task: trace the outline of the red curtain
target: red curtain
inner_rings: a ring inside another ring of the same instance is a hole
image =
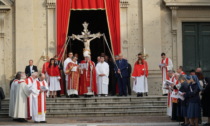
[[[109,30],[110,34],[111,41],[114,54],[115,55],[119,55],[117,54],[121,53],[120,35],[120,1],[118,0],[105,0],[105,5],[108,21]]]
[[[115,55],[120,53],[121,52],[120,37],[120,11],[119,0],[57,0],[57,45],[57,55],[62,56],[58,54],[63,54],[63,45],[65,44],[67,36],[68,25],[70,16],[70,10],[84,10],[99,9],[103,9],[105,8],[107,16],[108,25],[109,27],[109,31],[112,47],[112,49]]]
[[[82,10],[89,10],[92,9],[90,10],[95,9],[105,9],[104,0],[72,0],[72,5],[71,9]]]
[[[57,0],[56,12],[57,14],[57,54],[59,57],[59,59],[64,52],[64,48],[63,47],[66,41],[67,35],[68,26],[69,22],[70,12],[70,8],[71,0]]]

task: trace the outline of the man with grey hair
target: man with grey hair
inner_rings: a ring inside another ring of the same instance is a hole
[[[30,89],[31,89],[33,85],[36,81],[38,77],[38,72],[35,72],[31,74],[31,76],[25,79],[25,82],[29,88]],[[28,119],[31,119],[32,115],[32,94],[30,94],[30,95],[27,99],[27,104],[29,109],[28,114]]]
[[[18,121],[23,122],[27,122],[27,120],[26,120],[28,117],[28,112],[27,99],[31,92],[29,88],[25,82],[26,76],[26,75],[23,71],[21,74],[21,78],[18,82],[18,84],[16,90],[16,100],[14,108],[14,114],[13,118],[18,118]]]

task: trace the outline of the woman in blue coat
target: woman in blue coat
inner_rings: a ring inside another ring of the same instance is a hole
[[[201,103],[199,94],[200,90],[199,84],[197,77],[198,76],[187,76],[187,82],[189,83],[188,92],[185,93],[187,94],[185,94],[188,99],[188,103],[187,116],[190,120],[190,126],[198,126],[198,120],[201,116]]]

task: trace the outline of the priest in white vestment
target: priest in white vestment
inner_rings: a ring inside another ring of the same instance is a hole
[[[30,90],[31,90],[33,85],[36,81],[38,77],[38,72],[33,72],[35,73],[32,73],[30,77],[26,78],[25,81]],[[33,98],[32,100],[32,94],[30,94],[30,95],[27,99],[28,113],[28,119],[30,120],[32,116],[32,102]]]
[[[109,73],[109,67],[108,62],[107,64],[104,60],[104,57],[102,56],[100,57],[100,61],[101,62],[97,63],[96,67],[97,79],[98,95],[101,96],[99,95],[103,95],[107,96],[108,95],[108,91],[109,77],[108,79]]]
[[[33,85],[32,92],[32,120],[36,123],[46,123],[46,94],[48,90],[48,85],[46,81],[45,80],[45,74],[41,73],[39,76],[39,79],[37,80],[36,81]]]
[[[14,109],[16,101],[16,93],[17,89],[16,91],[18,84],[19,79],[20,81],[21,76],[21,72],[18,72],[16,75],[16,76],[11,85],[10,94],[9,110],[9,115],[10,117],[14,117]]]
[[[172,97],[171,97],[173,89],[173,86],[169,86],[165,88],[168,90],[168,94],[167,107],[167,115],[170,117],[172,117]],[[168,79],[166,79],[173,83],[174,86],[176,83],[176,79],[173,71],[171,70],[170,69],[167,73],[168,77]]]
[[[71,51],[70,53],[69,51],[68,56],[64,62],[63,72],[64,71],[66,71],[67,65],[71,62],[72,62],[73,53]],[[66,91],[67,93],[68,85],[68,76],[69,75],[65,74],[66,87]]]
[[[161,54],[162,59],[160,64],[159,65],[159,66],[162,71],[162,91],[163,95],[167,95],[168,94],[168,90],[166,89],[164,89],[164,84],[167,79],[168,81],[168,74],[167,73],[168,71],[173,69],[173,64],[171,59],[166,57],[166,54],[164,53]]]
[[[26,122],[26,120],[24,119],[28,118],[28,114],[27,99],[31,92],[29,88],[25,82],[26,77],[25,73],[21,73],[21,80],[18,81],[18,84],[16,90],[16,100],[14,108],[14,114],[13,118],[19,118],[19,121],[24,122]]]

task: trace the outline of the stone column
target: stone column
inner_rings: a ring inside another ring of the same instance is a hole
[[[6,57],[5,51],[6,53],[5,46],[5,15],[6,15],[8,10],[10,10],[10,8],[7,8],[7,7],[3,9],[0,9],[0,87],[2,87],[6,95],[7,91],[8,90],[6,90],[8,86],[7,87],[6,78],[6,67],[5,63],[6,65],[5,60],[6,60],[5,55]]]
[[[122,52],[124,55],[124,57],[128,58],[128,6],[129,4],[127,0],[120,0],[120,8],[121,6],[120,11],[120,21],[121,25],[120,23],[121,37],[121,48]]]
[[[177,47],[177,11],[178,7],[170,7],[170,8],[172,11],[172,62],[173,60],[174,69],[176,70],[178,66],[177,61],[178,60],[177,55],[178,55],[177,52],[178,48]]]
[[[4,48],[5,50],[4,43],[5,43],[4,40],[4,33],[5,35],[4,28],[4,24],[5,20],[4,22],[5,19],[4,19],[6,11],[7,10],[0,10],[0,65],[1,63],[0,68],[0,87],[4,87],[2,88],[5,89],[6,84],[5,86],[6,81],[5,74],[5,52]]]
[[[16,60],[16,71],[23,71],[25,70],[25,66],[29,64],[28,63],[29,59],[35,59],[37,53],[36,52],[36,48],[35,48],[38,43],[41,43],[38,41],[37,40],[35,44],[34,41],[34,31],[35,33],[34,24],[34,2],[36,1],[30,0],[19,0],[15,1],[15,30],[16,30],[15,34],[15,38],[16,46],[15,44],[16,50],[16,56],[15,54]]]
[[[159,71],[159,69],[158,65],[161,60],[161,59],[160,55],[162,51],[161,46],[161,20],[160,15],[161,17],[160,1],[162,0],[142,0],[143,22],[143,47],[146,51],[146,55],[147,53],[149,56],[147,60],[148,61],[149,69],[150,70],[154,70]]]
[[[56,9],[55,11],[56,0],[47,0],[46,7],[47,5],[47,46],[46,44],[47,49],[45,50],[47,53],[47,54],[49,57],[53,57],[56,53],[56,11],[55,13]]]

